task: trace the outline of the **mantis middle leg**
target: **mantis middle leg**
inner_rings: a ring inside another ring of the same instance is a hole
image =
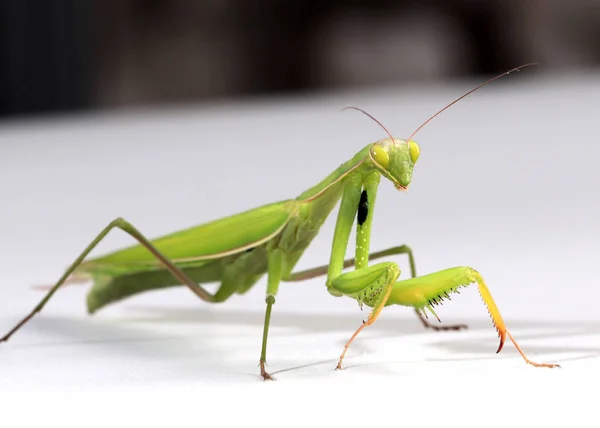
[[[265,370],[266,362],[266,352],[269,327],[272,307],[275,302],[275,298],[283,273],[283,268],[285,261],[284,255],[282,251],[278,249],[270,249],[268,259],[268,272],[267,295],[265,300],[267,305],[265,314],[260,361],[259,362],[261,374],[264,380],[273,380],[272,376]]]

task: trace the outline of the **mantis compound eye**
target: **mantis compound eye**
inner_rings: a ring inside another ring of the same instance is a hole
[[[376,144],[371,148],[371,153],[375,161],[382,167],[387,169],[389,164],[389,156],[387,152],[384,148],[377,144]]]
[[[410,157],[413,163],[416,163],[420,155],[420,150],[419,146],[415,141],[411,140],[408,142],[409,146],[409,151]]]

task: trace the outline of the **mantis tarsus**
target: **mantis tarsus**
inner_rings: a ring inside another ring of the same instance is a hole
[[[350,107],[367,115],[381,126],[389,137],[368,145],[320,182],[293,199],[277,202],[149,241],[132,225],[122,218],[115,219],[97,235],[32,311],[0,340],[6,341],[44,306],[63,283],[90,279],[94,282],[87,296],[88,313],[93,313],[106,305],[138,293],[167,287],[185,285],[202,300],[209,302],[224,302],[235,293],[244,294],[266,273],[267,277],[266,310],[260,359],[260,371],[264,380],[273,379],[265,370],[268,332],[272,307],[281,281],[300,281],[326,274],[326,290],[335,297],[346,296],[372,308],[368,317],[346,343],[336,368],[341,370],[343,359],[351,343],[364,328],[373,324],[385,306],[398,305],[413,307],[426,328],[459,329],[466,325],[438,327],[427,323],[427,310],[439,320],[433,308],[459,289],[476,283],[501,340],[497,352],[502,349],[507,335],[528,364],[544,367],[559,367],[555,364],[538,364],[527,358],[506,328],[504,321],[481,275],[471,267],[456,267],[417,277],[412,249],[404,245],[369,254],[371,226],[378,186],[382,175],[399,190],[406,191],[412,179],[413,168],[420,155],[419,145],[412,139],[415,134],[440,113],[481,87],[501,77],[531,64],[527,64],[494,77],[461,96],[429,118],[405,140],[395,138],[371,115],[355,107]],[[302,272],[291,271],[341,198],[329,264]],[[83,261],[97,244],[114,228],[121,229],[137,240],[139,244],[95,258]],[[369,260],[407,253],[412,278],[398,281],[400,270],[397,264],[389,261],[369,265]],[[356,218],[356,250],[354,259],[344,260],[349,237]],[[220,281],[220,286],[214,294],[209,293],[200,284]],[[343,269],[352,266],[356,269],[344,273]]]

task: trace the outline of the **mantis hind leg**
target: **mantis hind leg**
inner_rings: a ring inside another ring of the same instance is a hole
[[[416,277],[416,268],[414,256],[412,249],[406,245],[402,245],[393,247],[369,254],[369,259],[373,260],[385,257],[402,254],[407,254],[410,266],[411,278]],[[326,275],[328,271],[329,265],[324,265],[311,269],[294,273],[282,281],[291,282],[301,281],[321,276]],[[469,328],[466,324],[444,325],[436,325],[429,322],[428,320],[420,311],[415,309],[416,314],[424,327],[436,331],[456,331]],[[354,267],[356,258],[349,258],[344,261],[343,266],[345,268]]]
[[[206,301],[214,301],[214,296],[196,283],[152,245],[134,226],[122,218],[117,218],[105,227],[92,241],[77,258],[53,287],[48,292],[33,310],[4,336],[0,338],[0,342],[6,341],[17,331],[31,319],[36,313],[40,312],[53,295],[85,258],[112,229],[117,228],[122,230],[134,238],[156,257],[165,267],[170,272],[200,298]]]

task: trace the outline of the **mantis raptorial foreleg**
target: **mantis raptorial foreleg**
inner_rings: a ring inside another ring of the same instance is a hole
[[[375,260],[386,257],[403,254],[408,254],[410,270],[412,278],[416,277],[416,272],[415,261],[412,249],[406,245],[402,245],[393,247],[369,254],[369,260]],[[293,282],[302,281],[321,276],[326,275],[328,271],[329,265],[323,265],[318,267],[294,273],[287,278],[282,279],[286,282]],[[429,322],[420,311],[415,309],[415,312],[424,327],[439,331],[459,330],[468,328],[467,324],[445,325],[436,325]],[[355,266],[356,258],[349,258],[343,261],[343,269]]]
[[[207,291],[192,280],[159,251],[132,225],[122,218],[117,218],[110,223],[102,230],[69,267],[58,281],[48,292],[33,310],[11,330],[4,336],[0,338],[0,342],[6,341],[25,324],[37,313],[42,310],[45,305],[53,295],[88,255],[112,229],[117,228],[122,230],[130,235],[135,239],[156,257],[174,277],[190,288],[191,291],[203,300],[208,301],[214,301],[214,296]]]
[[[330,293],[337,296],[346,295],[355,299],[361,304],[365,303],[373,308],[367,320],[359,327],[346,344],[336,368],[340,370],[343,358],[353,340],[365,327],[374,323],[387,300],[392,286],[400,274],[400,270],[396,263],[386,262],[368,267],[369,255],[369,246],[374,204],[380,179],[380,174],[371,174],[363,178],[357,176],[348,180],[344,188],[336,225],[328,273],[327,286]],[[351,230],[355,217],[357,222],[356,233],[355,271],[343,274],[344,257],[347,247]]]
[[[424,312],[429,311],[438,319],[433,307],[440,304],[444,300],[449,298],[449,294],[455,292],[460,288],[468,286],[475,283],[486,306],[498,333],[500,341],[497,353],[503,348],[506,336],[510,339],[526,363],[538,367],[545,367],[552,368],[561,366],[556,364],[538,363],[534,362],[527,357],[506,327],[505,323],[495,302],[481,275],[475,270],[469,267],[456,267],[422,276],[395,282],[400,273],[396,263],[384,262],[363,269],[340,275],[332,281],[332,286],[336,291],[365,303],[373,308],[367,321],[361,325],[346,344],[338,362],[337,369],[342,369],[342,361],[350,345],[357,335],[366,327],[374,323],[384,306],[394,304],[413,307],[418,311]]]
[[[495,302],[481,275],[474,268],[460,266],[409,279],[396,282],[393,286],[387,301],[387,305],[396,304],[406,306],[411,306],[423,312],[427,310],[437,317],[432,306],[438,305],[449,298],[449,294],[455,292],[462,287],[466,287],[472,284],[477,284],[479,292],[487,309],[498,334],[500,341],[497,353],[503,348],[506,336],[511,340],[520,354],[527,363],[537,367],[561,367],[557,364],[536,363],[528,359],[506,327],[505,323]]]
[[[382,309],[386,304],[393,286],[400,273],[398,266],[394,263],[387,262],[368,267],[371,226],[373,218],[374,205],[380,180],[380,174],[371,174],[362,179],[348,180],[343,193],[337,220],[329,267],[327,284],[329,292],[334,295],[345,295],[356,299],[360,304],[364,303],[374,308],[366,321],[361,325],[346,344],[340,358],[337,369],[341,369],[344,356],[353,340],[365,327],[373,324]],[[356,217],[356,248],[354,264],[357,270],[349,273],[342,273],[345,264],[344,255],[347,248],[350,233]],[[406,246],[396,247],[396,253],[406,253],[409,257],[412,278],[416,277],[416,269],[412,250]],[[415,308],[417,314],[426,327],[431,327],[429,323],[424,320],[420,311]],[[389,255],[390,250],[385,250],[378,255]],[[459,329],[464,326],[450,326],[449,329]],[[313,274],[318,271],[312,270]]]

